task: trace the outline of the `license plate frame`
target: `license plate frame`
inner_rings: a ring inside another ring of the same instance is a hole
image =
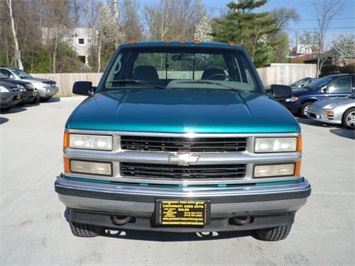
[[[155,220],[157,225],[164,226],[187,227],[202,227],[209,224],[210,220],[210,211],[211,205],[210,200],[197,200],[165,199],[156,199],[155,206]]]

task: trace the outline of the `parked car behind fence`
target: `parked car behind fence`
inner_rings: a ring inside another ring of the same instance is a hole
[[[19,90],[17,86],[14,84],[1,81],[0,82],[0,108],[1,112],[5,112],[9,110],[14,106],[21,102],[22,100],[22,94]]]
[[[47,101],[53,96],[58,93],[58,88],[55,81],[46,79],[35,78],[30,75],[22,70],[12,67],[0,67],[0,73],[11,79],[26,81],[32,83],[34,87],[37,91],[38,92],[36,96],[33,101],[33,103],[36,103],[40,101],[40,100],[44,102]]]
[[[24,104],[33,102],[36,96],[37,96],[37,92],[34,88],[33,84],[32,83],[20,80],[16,80],[8,78],[2,74],[0,72],[0,81],[11,83],[17,86],[17,87],[22,94],[22,101],[18,104]]]

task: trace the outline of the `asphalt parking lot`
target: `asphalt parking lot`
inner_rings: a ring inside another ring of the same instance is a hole
[[[71,112],[81,101],[83,97],[53,98],[48,103],[32,106],[17,107],[0,116],[0,265],[177,265],[355,265],[355,131],[333,126],[329,127],[307,119],[299,119],[303,133],[303,150],[302,173],[312,184],[312,193],[306,205],[297,213],[295,223],[291,232],[287,239],[279,242],[265,242],[257,240],[251,232],[212,233],[208,235],[198,234],[177,234],[142,232],[111,232],[101,237],[86,239],[74,237],[71,233],[68,225],[63,216],[64,206],[58,199],[54,189],[55,178],[62,170],[62,139],[65,122]]]

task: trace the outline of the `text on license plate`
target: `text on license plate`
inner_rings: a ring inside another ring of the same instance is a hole
[[[210,208],[210,201],[206,200],[180,200],[156,199],[156,219],[157,223],[161,225],[180,226],[203,226],[209,224]]]

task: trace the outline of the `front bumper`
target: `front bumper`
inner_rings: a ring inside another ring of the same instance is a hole
[[[4,92],[6,93],[1,93],[0,105],[1,109],[11,108],[11,107],[15,106],[22,101],[23,95],[22,97],[22,93],[8,92]]]
[[[342,122],[342,118],[341,114],[337,113],[333,110],[333,113],[325,113],[326,110],[320,108],[316,108],[311,105],[308,110],[307,113],[307,117],[317,121],[332,124],[341,124]]]
[[[44,87],[42,88],[37,88],[37,90],[41,98],[46,98],[51,97],[58,93],[59,89],[58,87]]]
[[[150,187],[145,185],[109,184],[82,182],[78,180],[71,180],[63,175],[59,175],[55,183],[55,190],[58,194],[60,199],[69,210],[70,219],[75,222],[102,226],[112,228],[147,230],[191,232],[201,231],[201,228],[178,227],[156,227],[154,223],[156,199],[198,200],[209,200],[211,204],[210,215],[210,224],[203,226],[204,230],[216,230],[220,231],[237,230],[247,230],[274,227],[287,224],[292,224],[295,212],[303,206],[311,192],[311,187],[307,180],[301,179],[298,183],[272,186],[250,186],[223,188],[216,187],[212,188],[178,188]],[[230,219],[244,216],[252,217],[252,222],[242,226],[231,225]],[[122,225],[112,223],[112,216],[126,216],[133,217],[133,221]]]

